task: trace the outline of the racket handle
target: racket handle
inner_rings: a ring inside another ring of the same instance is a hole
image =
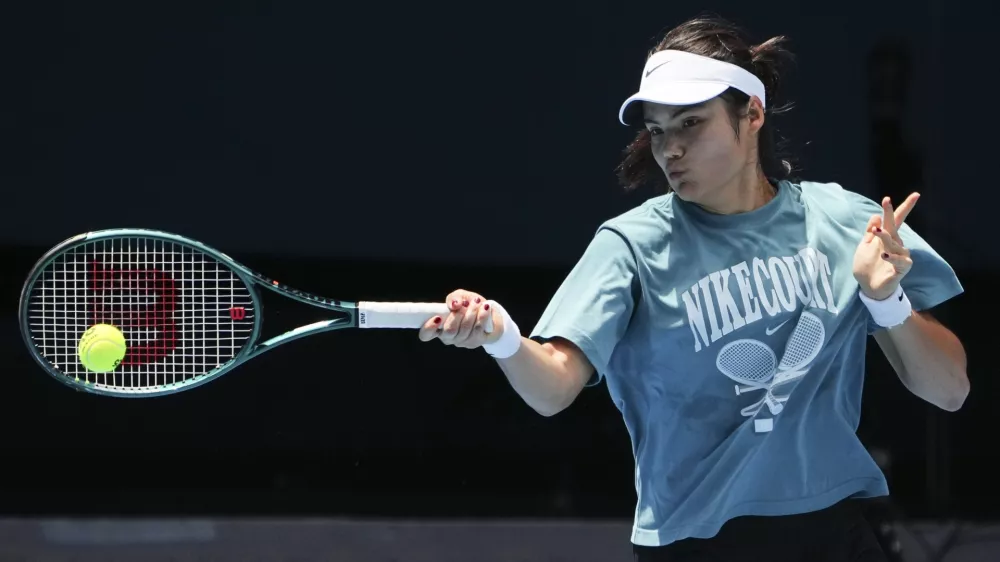
[[[445,303],[370,302],[358,302],[358,328],[375,328],[390,329],[394,328],[411,329],[420,329],[431,318],[435,316],[446,317],[451,311]],[[484,328],[486,333],[491,333],[493,329],[492,314],[489,314]]]
[[[772,415],[776,415],[780,414],[784,407],[773,395],[769,389],[765,396],[765,400]]]

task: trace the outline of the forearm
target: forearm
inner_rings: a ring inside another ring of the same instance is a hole
[[[953,333],[928,314],[914,312],[904,323],[891,329],[877,332],[876,337],[882,345],[887,357],[905,386],[917,396],[947,411],[956,411],[962,406],[970,390],[970,385],[966,371],[966,356],[962,343]]]
[[[574,358],[550,343],[541,344],[523,336],[518,351],[510,357],[496,360],[514,389],[528,405],[541,414],[547,416],[554,415],[568,406],[582,389],[586,379],[580,374],[585,366],[573,364]]]

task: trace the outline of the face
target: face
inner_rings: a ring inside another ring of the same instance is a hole
[[[744,183],[757,184],[757,150],[756,135],[764,121],[758,98],[753,98],[747,116],[739,120],[739,138],[737,138],[732,119],[724,101],[717,97],[707,102],[691,106],[673,106],[644,102],[645,125],[651,134],[651,148],[656,162],[666,175],[671,189],[682,199],[711,208],[726,208],[727,199],[736,197]]]

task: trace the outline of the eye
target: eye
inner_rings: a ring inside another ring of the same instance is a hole
[[[695,126],[701,123],[701,120],[698,118],[688,118],[683,121],[682,126],[684,128],[690,128]]]
[[[653,136],[658,136],[663,134],[663,130],[657,127],[654,127],[649,129],[650,134]]]

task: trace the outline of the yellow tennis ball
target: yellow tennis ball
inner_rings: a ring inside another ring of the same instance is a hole
[[[113,371],[118,366],[125,356],[127,347],[124,336],[120,330],[113,325],[105,324],[97,324],[86,330],[80,340],[78,350],[81,363],[91,372],[106,372]]]

